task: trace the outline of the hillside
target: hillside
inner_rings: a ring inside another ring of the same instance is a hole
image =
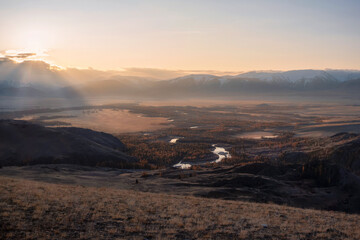
[[[360,239],[360,232],[358,226],[360,215],[324,211],[300,209],[271,204],[250,203],[238,201],[230,201],[139,192],[128,190],[116,190],[112,189],[42,183],[31,181],[0,177],[0,223],[0,239],[115,239],[219,239]]]
[[[136,162],[135,158],[129,156],[123,153],[125,146],[121,141],[109,134],[93,131],[88,129],[74,128],[47,128],[39,125],[24,121],[10,120],[0,120],[0,165],[4,166],[15,165],[22,165],[46,163],[68,163],[92,166],[101,165],[110,165],[119,167],[123,167]]]

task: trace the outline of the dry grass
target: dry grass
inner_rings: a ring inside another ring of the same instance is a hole
[[[306,210],[270,204],[261,204],[210,199],[139,192],[106,188],[97,188],[52,184],[31,181],[0,177],[0,239],[147,239],[360,239],[360,230],[358,226],[360,216],[341,213],[313,210]]]

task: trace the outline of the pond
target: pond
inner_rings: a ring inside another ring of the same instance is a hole
[[[277,138],[278,136],[273,133],[264,131],[257,131],[253,132],[248,132],[237,135],[236,137],[240,138],[251,139],[258,139],[256,140],[263,139],[268,139]]]

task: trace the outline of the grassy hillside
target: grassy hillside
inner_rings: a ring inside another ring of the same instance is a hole
[[[358,226],[360,216],[334,212],[300,209],[270,204],[263,204],[242,202],[148,193],[124,190],[53,184],[4,177],[0,177],[0,239],[88,239],[92,238],[107,239],[360,239],[360,230]]]

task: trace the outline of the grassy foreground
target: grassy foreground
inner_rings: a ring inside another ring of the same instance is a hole
[[[149,193],[105,188],[97,188],[67,185],[50,184],[41,182],[0,177],[0,239],[151,239],[360,239],[360,216],[334,212],[300,209],[270,204],[262,204],[191,197]]]

